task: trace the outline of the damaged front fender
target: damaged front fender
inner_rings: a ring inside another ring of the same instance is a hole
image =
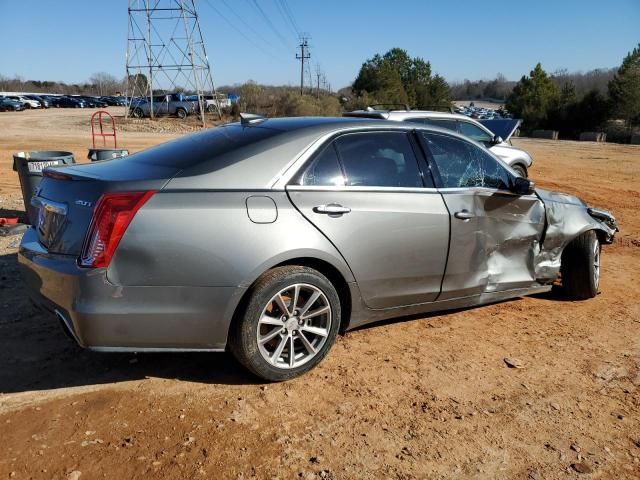
[[[541,244],[542,246],[536,264],[536,277],[541,283],[552,282],[556,279],[560,269],[562,253],[565,247],[578,236],[589,230],[596,230],[601,243],[611,243],[618,229],[615,217],[605,210],[588,207],[586,203],[577,197],[567,194],[540,189],[536,189],[536,194],[545,205],[546,226]]]

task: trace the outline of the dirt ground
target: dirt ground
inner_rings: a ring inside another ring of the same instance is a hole
[[[521,139],[515,143],[531,152],[536,162],[530,173],[539,186],[576,193],[591,204],[612,210],[622,227],[615,243],[604,249],[600,296],[585,302],[570,302],[549,294],[423,318],[399,319],[348,333],[339,339],[327,359],[315,370],[301,378],[282,384],[261,384],[226,354],[105,354],[83,351],[65,336],[52,316],[35,311],[24,297],[16,266],[17,237],[0,237],[0,478],[85,479],[101,478],[360,479],[487,478],[495,479],[640,478],[640,153],[640,147]],[[11,153],[22,150],[63,149],[84,158],[89,141],[87,110],[52,110],[40,112],[0,113],[0,218],[22,209],[17,177],[11,170]],[[175,134],[125,131],[119,143],[133,151],[173,138]],[[504,357],[520,359],[524,368],[507,368]]]

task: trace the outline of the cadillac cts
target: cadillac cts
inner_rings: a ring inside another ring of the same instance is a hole
[[[582,300],[595,296],[599,285],[601,244],[610,243],[617,229],[615,219],[605,211],[589,207],[576,197],[537,189],[530,180],[518,176],[484,147],[452,131],[406,123],[347,118],[266,119],[244,114],[241,122],[190,135],[121,159],[48,169],[32,203],[39,208],[39,222],[24,235],[18,260],[33,300],[54,313],[80,346],[99,351],[221,351],[228,347],[242,364],[261,378],[276,381],[298,376],[318,364],[329,351],[338,332],[391,317],[484,304],[549,290],[560,279],[566,296]]]

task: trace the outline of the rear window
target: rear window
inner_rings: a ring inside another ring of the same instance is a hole
[[[239,125],[226,125],[228,126],[214,128],[201,132],[185,136],[180,138],[137,153],[127,158],[131,161],[180,169],[191,167],[271,138],[283,133],[283,131],[259,127],[243,127]],[[239,156],[232,163],[240,162],[245,157]]]

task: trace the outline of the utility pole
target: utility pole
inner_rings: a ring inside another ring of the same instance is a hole
[[[319,64],[316,64],[316,71],[317,87],[316,91],[318,100],[320,97],[320,80],[322,75]]]
[[[296,54],[296,59],[301,61],[300,87],[300,91],[301,97],[304,93],[304,69],[305,59],[309,59],[310,57],[308,42],[308,36],[302,36],[300,40],[299,49],[300,47],[300,54]]]

